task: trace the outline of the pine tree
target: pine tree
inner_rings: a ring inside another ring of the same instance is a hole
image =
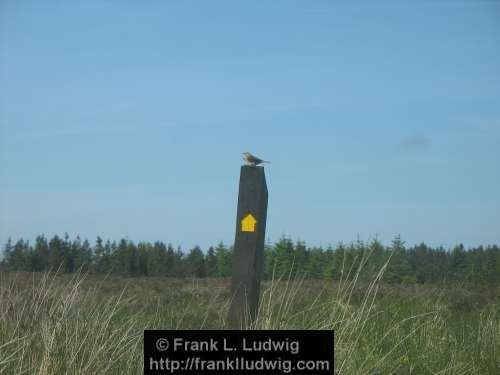
[[[180,276],[180,260],[177,256],[173,247],[171,244],[168,244],[166,252],[165,267],[163,274],[169,277],[173,277]]]
[[[187,272],[188,276],[197,278],[201,278],[206,277],[206,270],[205,259],[203,253],[199,246],[195,246],[189,253],[186,259],[186,264]]]
[[[143,242],[139,242],[137,245],[137,259],[136,272],[136,276],[145,276],[152,275],[149,268],[150,262],[148,262],[148,258],[152,258],[155,255],[151,248],[151,244]],[[155,257],[155,261],[153,264],[157,265],[157,264],[161,266],[161,259],[156,259]]]
[[[404,243],[398,234],[393,241],[390,249],[391,253],[391,257],[389,262],[388,267],[384,275],[384,280],[390,283],[413,283],[417,280],[412,273],[412,270],[408,262],[406,255]]]
[[[28,244],[24,242],[22,238],[17,241],[13,247],[11,247],[9,238],[8,246],[6,246],[6,261],[8,265],[8,269],[12,271],[27,271],[29,264],[27,250]]]
[[[343,243],[341,242],[334,251],[332,248],[332,253],[328,257],[328,263],[325,268],[325,272],[324,277],[328,280],[338,280],[343,279],[348,271],[344,269],[345,265],[346,249]],[[327,251],[328,253],[331,247]]]
[[[304,275],[307,271],[306,267],[308,260],[308,254],[305,242],[301,240],[297,241],[293,250],[293,254],[292,258],[293,264],[293,275]]]
[[[497,267],[497,256],[493,248],[488,248],[485,252],[485,260],[483,269],[485,282],[486,281],[490,283],[500,281],[500,276],[496,269]]]
[[[216,267],[216,275],[219,277],[227,277],[231,276],[231,271],[232,261],[231,256],[229,251],[226,247],[223,242],[219,242],[219,243],[215,249]]]
[[[127,247],[126,249],[127,267],[126,274],[130,276],[138,276],[139,274],[139,260],[137,248],[133,241],[128,241]]]
[[[167,267],[167,248],[164,243],[157,241],[151,246],[149,243],[145,245],[146,250],[147,274],[153,276],[157,276],[166,275]]]
[[[34,251],[32,261],[32,269],[35,271],[44,271],[48,270],[49,264],[49,248],[47,239],[42,235],[36,237]]]
[[[92,266],[93,271],[99,273],[104,272],[103,261],[105,254],[102,237],[98,236],[97,235],[96,242],[94,249],[94,255],[93,259]]]
[[[323,249],[320,247],[313,247],[310,251],[308,258],[307,271],[307,277],[314,279],[320,279],[324,275],[326,267],[326,262],[325,262]]]
[[[206,259],[206,268],[207,276],[209,277],[213,277],[217,276],[217,261],[214,248],[210,246],[207,252]]]
[[[78,236],[76,241],[74,243],[73,248],[74,270],[81,270],[84,272],[88,271],[92,261],[92,250],[89,242],[86,238],[82,243]]]
[[[111,245],[110,266],[111,272],[122,275],[130,275],[130,271],[134,268],[133,263],[133,259],[131,262],[131,255],[129,249],[128,242],[126,239],[122,238],[117,245],[114,241]]]
[[[11,255],[13,247],[11,238],[9,237],[6,244],[4,246],[3,253],[4,259],[2,260],[2,264],[5,269],[10,269],[9,262],[10,264],[10,259],[12,255]]]
[[[49,266],[50,270],[55,271],[61,270],[64,271],[64,264],[65,260],[64,247],[63,241],[61,240],[59,236],[55,235],[49,242]]]
[[[286,278],[289,276],[290,272],[294,271],[294,248],[292,240],[286,237],[282,237],[274,246],[274,258],[275,276],[278,278]]]
[[[453,250],[451,254],[449,273],[454,280],[464,280],[466,277],[468,268],[466,256],[466,252],[464,248],[463,244],[458,244]]]

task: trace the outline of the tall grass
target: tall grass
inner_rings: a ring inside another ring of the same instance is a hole
[[[16,278],[2,276],[0,292],[0,319],[2,323],[0,331],[0,372],[18,374],[57,374],[122,373],[138,369],[136,363],[138,356],[131,357],[129,353],[137,353],[140,348],[140,331],[137,319],[133,316],[117,321],[127,302],[122,292],[103,300],[99,298],[98,290],[94,288],[85,290],[81,286],[85,278],[78,274],[66,281],[47,273],[39,277],[32,275],[31,285],[19,286]]]
[[[264,283],[258,317],[251,328],[258,329],[334,329],[336,336],[336,373],[344,374],[500,374],[500,331],[499,286],[483,290],[469,289],[457,286],[389,286],[381,282],[385,264],[376,277],[368,282],[359,279],[361,269],[343,270],[341,280],[335,283],[307,281],[291,272]],[[144,329],[224,329],[230,300],[227,280],[183,280],[156,278],[129,279],[76,274],[72,276],[52,274],[0,273],[0,374],[142,374],[142,334]]]

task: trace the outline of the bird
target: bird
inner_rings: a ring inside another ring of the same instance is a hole
[[[244,152],[243,155],[243,159],[247,165],[254,167],[260,164],[265,163],[271,163],[268,161],[266,161],[259,158],[253,155],[249,152]]]

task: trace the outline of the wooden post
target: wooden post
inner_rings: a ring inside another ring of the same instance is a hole
[[[255,166],[241,166],[235,238],[232,269],[231,292],[232,299],[228,319],[228,325],[230,329],[247,329],[255,319],[258,309],[260,293],[260,285],[263,262],[268,196],[266,181],[263,167]]]

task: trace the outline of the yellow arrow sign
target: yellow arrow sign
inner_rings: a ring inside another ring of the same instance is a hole
[[[244,232],[254,232],[255,230],[255,226],[257,222],[257,221],[253,216],[253,215],[249,213],[249,214],[244,217],[241,221],[241,231]]]

